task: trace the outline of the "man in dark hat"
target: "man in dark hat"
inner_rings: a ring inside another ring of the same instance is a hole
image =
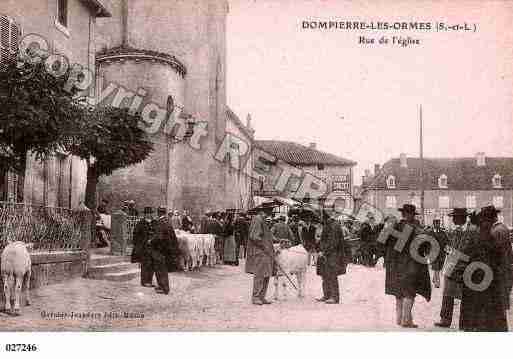
[[[361,246],[363,265],[371,267],[375,266],[375,259],[374,259],[376,243],[377,233],[377,226],[375,222],[375,218],[373,212],[368,212],[365,220],[362,224],[360,228],[359,236],[361,240]]]
[[[134,228],[133,237],[133,250],[131,256],[131,263],[141,263],[141,285],[145,287],[153,287],[152,283],[154,271],[153,272],[150,241],[154,234],[155,230],[153,223],[154,209],[151,207],[144,207],[144,218],[139,221]]]
[[[487,206],[482,208],[478,216],[479,220],[479,239],[468,243],[467,251],[469,258],[468,263],[484,263],[491,271],[491,282],[483,289],[477,290],[464,281],[460,313],[460,330],[471,331],[508,331],[507,317],[506,312],[509,308],[512,282],[512,253],[508,230],[499,222],[497,214],[501,211],[492,206]],[[484,279],[483,273],[478,270],[471,274],[471,283],[480,283]]]
[[[270,278],[273,274],[274,264],[274,257],[273,236],[269,227],[265,220],[266,216],[272,215],[273,210],[273,206],[269,205],[261,205],[258,213],[252,220],[249,231],[249,237],[245,272],[254,275],[253,282],[252,303],[256,305],[272,304],[265,298]]]
[[[350,257],[348,245],[345,241],[340,224],[334,219],[326,215],[323,218],[323,227],[321,237],[319,244],[319,258],[317,264],[317,274],[321,276],[322,280],[322,286],[323,296],[315,300],[329,304],[338,304],[340,301],[340,294],[338,276],[346,274],[346,268]]]
[[[154,221],[155,233],[151,241],[151,255],[153,267],[156,275],[158,286],[156,289],[157,293],[168,294],[170,290],[169,285],[168,270],[167,261],[176,255],[176,248],[178,248],[177,238],[167,216],[167,209],[164,207],[159,207],[157,211],[157,219]]]
[[[410,204],[404,204],[403,207],[398,209],[402,216],[402,220],[392,227],[398,232],[407,233],[408,226],[411,232],[404,246],[400,249],[394,248],[398,239],[391,234],[383,233],[386,237],[385,248],[385,266],[386,270],[385,289],[386,294],[395,296],[396,300],[396,321],[398,325],[407,328],[417,328],[413,321],[412,312],[415,296],[419,294],[424,297],[429,302],[431,298],[431,288],[428,265],[415,260],[410,253],[410,246],[413,240],[421,231],[419,225],[419,221],[414,217],[418,214],[414,205]]]
[[[446,239],[439,240],[440,246],[440,253],[437,259],[433,262],[432,268],[434,272],[433,277],[433,281],[436,287],[440,287],[440,272],[443,268],[444,281],[442,305],[440,313],[441,320],[434,325],[440,327],[450,327],[452,322],[454,303],[454,299],[461,300],[462,288],[462,278],[459,277],[462,275],[461,267],[465,265],[461,258],[464,253],[465,243],[469,239],[471,234],[466,225],[468,213],[466,208],[455,208],[449,213],[455,226],[449,233]],[[440,237],[434,232],[435,239]]]

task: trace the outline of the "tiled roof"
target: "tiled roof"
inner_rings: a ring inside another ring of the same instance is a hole
[[[424,189],[440,189],[438,185],[438,178],[444,173],[447,177],[447,190],[489,190],[493,189],[492,180],[495,174],[500,174],[503,189],[513,189],[513,158],[507,157],[485,157],[485,166],[477,166],[477,158],[469,157],[463,158],[424,158]],[[366,188],[387,189],[386,182],[386,178],[391,175],[395,176],[396,189],[406,189],[411,190],[420,189],[421,185],[420,171],[421,163],[419,158],[409,158],[407,160],[407,168],[401,167],[399,158],[394,158],[386,162],[381,169],[378,176],[365,183]]]
[[[228,119],[232,121],[237,127],[242,132],[250,139],[253,139],[253,135],[254,135],[251,130],[246,127],[235,113],[228,107],[227,106],[226,113]]]
[[[101,50],[96,53],[96,61],[100,62],[108,60],[112,60],[116,58],[121,58],[124,56],[129,56],[135,59],[147,57],[151,57],[155,60],[161,60],[169,64],[173,67],[183,76],[187,75],[187,70],[184,64],[180,61],[174,56],[169,54],[152,50],[140,49],[131,47],[129,46],[122,45],[111,48],[108,48]]]
[[[356,162],[321,151],[292,142],[271,140],[257,140],[254,145],[271,154],[281,160],[292,165],[315,165],[320,164],[338,166],[352,166],[356,165]]]

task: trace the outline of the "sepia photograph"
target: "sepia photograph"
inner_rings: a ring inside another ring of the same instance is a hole
[[[158,341],[177,340],[178,332],[267,333],[359,333],[399,333],[400,341],[409,333],[507,332],[512,330],[513,230],[513,2],[505,0],[379,0],[0,0],[0,332],[6,334],[66,332],[85,333],[168,333]],[[0,352],[36,352],[41,349],[32,340],[0,341]]]

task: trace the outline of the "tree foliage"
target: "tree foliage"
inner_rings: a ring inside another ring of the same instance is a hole
[[[88,112],[87,121],[81,121],[76,131],[79,135],[74,137],[67,149],[73,154],[89,162],[89,166],[94,167],[97,177],[104,175],[110,175],[115,170],[136,164],[146,159],[153,150],[153,145],[142,127],[143,121],[139,114],[132,114],[125,108],[110,107],[98,107]]]
[[[27,152],[35,153],[37,159],[42,159],[64,147],[76,127],[77,119],[83,119],[85,110],[79,99],[75,98],[73,93],[67,92],[64,86],[67,80],[67,75],[57,77],[48,72],[43,63],[35,64],[26,63],[21,66],[13,62],[0,67],[0,162],[4,168],[18,170],[23,165]]]
[[[139,163],[148,157],[153,150],[153,145],[144,129],[145,124],[140,115],[131,113],[126,108],[104,107],[91,108],[73,92],[65,91],[69,73],[57,77],[46,69],[44,63],[32,64],[28,63],[20,64],[11,63],[0,67],[0,168],[6,170],[22,170],[28,152],[34,153],[40,161],[60,150],[86,160],[88,167],[86,193],[86,205],[93,209],[95,205],[96,182],[101,175],[110,175],[115,170]]]

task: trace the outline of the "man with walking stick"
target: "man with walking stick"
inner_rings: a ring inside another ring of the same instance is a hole
[[[274,255],[273,236],[269,227],[265,221],[266,216],[272,215],[273,205],[268,205],[262,204],[257,215],[252,220],[249,231],[246,266],[245,271],[254,275],[253,282],[252,299],[252,303],[256,305],[271,304],[265,298],[270,278],[273,274]]]

